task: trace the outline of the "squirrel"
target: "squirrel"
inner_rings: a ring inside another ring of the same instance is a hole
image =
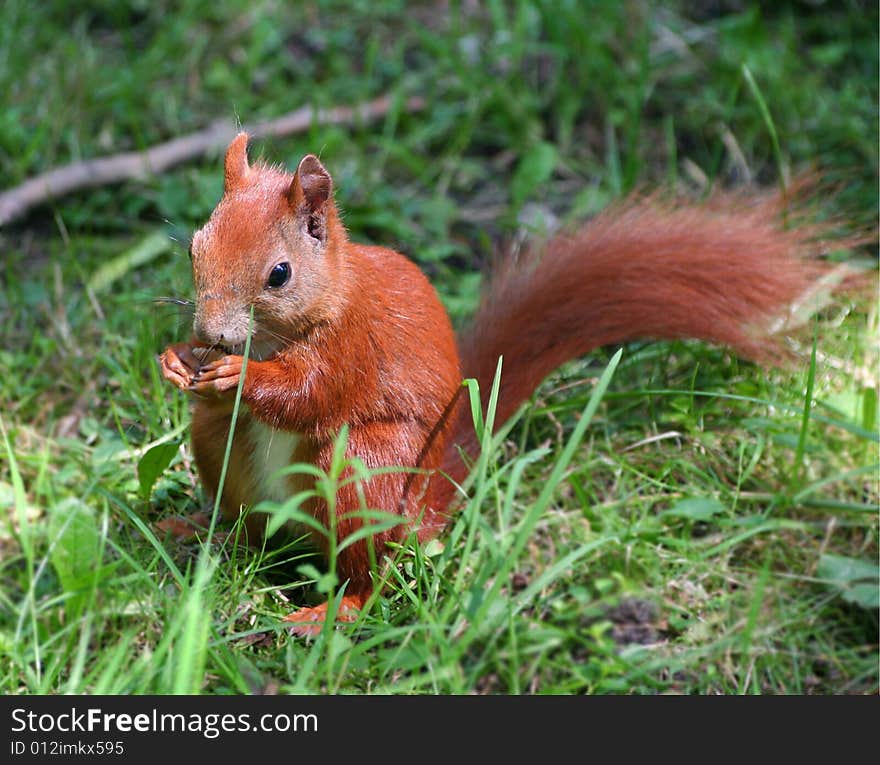
[[[810,255],[817,245],[812,227],[785,228],[779,221],[784,202],[779,195],[722,195],[701,204],[668,205],[649,197],[615,204],[578,229],[558,235],[528,255],[504,261],[494,273],[468,330],[458,338],[435,290],[414,262],[394,250],[350,242],[334,201],[332,177],[314,154],[303,157],[294,173],[263,163],[249,164],[246,132],[232,140],[225,154],[223,195],[206,224],[192,236],[190,255],[196,296],[192,341],[169,346],[159,358],[163,377],[194,398],[191,431],[194,457],[203,485],[216,496],[248,334],[252,328],[240,409],[220,505],[228,519],[266,499],[281,501],[308,488],[306,474],[277,474],[286,465],[305,462],[328,471],[338,431],[348,426],[347,457],[358,457],[368,469],[398,466],[419,470],[381,472],[360,483],[343,482],[335,498],[335,530],[339,543],[361,527],[363,507],[399,514],[402,522],[341,548],[336,561],[339,578],[347,583],[336,617],[351,621],[375,589],[371,569],[387,543],[401,541],[414,532],[422,542],[440,533],[455,505],[457,491],[479,446],[462,378],[475,378],[484,393],[492,387],[499,355],[504,358],[495,421],[507,421],[553,369],[598,347],[640,339],[692,338],[726,346],[755,362],[778,363],[787,353],[770,326],[831,269]],[[315,634],[326,617],[327,603],[299,609],[285,618],[299,634]],[[327,503],[313,497],[307,509],[325,529],[331,527]],[[244,521],[250,537],[263,533],[254,513]],[[316,544],[327,552],[327,538],[314,533]]]

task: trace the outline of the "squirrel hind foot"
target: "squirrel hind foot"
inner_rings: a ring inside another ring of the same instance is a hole
[[[290,631],[295,635],[302,637],[316,637],[321,631],[327,618],[328,603],[324,602],[316,606],[302,608],[293,613],[283,617],[283,621],[291,624]],[[345,595],[341,600],[336,615],[336,621],[343,622],[354,622],[358,617],[360,611],[368,597],[361,595]]]

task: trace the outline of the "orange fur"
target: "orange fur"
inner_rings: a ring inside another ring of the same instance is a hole
[[[518,260],[506,261],[495,273],[471,327],[456,344],[449,320],[432,286],[415,265],[398,252],[349,242],[333,201],[331,177],[313,155],[304,158],[295,174],[246,161],[247,136],[236,138],[227,150],[224,195],[207,224],[193,237],[192,258],[197,297],[194,342],[172,346],[162,356],[162,370],[171,383],[196,395],[192,432],[195,459],[207,490],[216,492],[252,309],[253,337],[242,393],[243,405],[221,503],[225,515],[235,518],[242,506],[295,493],[308,486],[300,475],[273,482],[264,474],[282,448],[281,462],[308,461],[326,470],[330,465],[335,435],[345,423],[349,426],[348,456],[360,458],[369,468],[403,466],[424,472],[392,472],[341,488],[336,497],[336,531],[340,543],[363,523],[351,514],[365,507],[400,514],[402,524],[345,548],[338,557],[338,573],[348,583],[346,607],[360,607],[373,588],[370,560],[380,560],[384,546],[416,529],[422,540],[437,533],[445,523],[455,487],[441,471],[460,481],[467,471],[459,453],[476,454],[467,396],[459,395],[461,376],[477,378],[483,391],[490,389],[499,354],[505,357],[496,421],[504,422],[554,368],[601,345],[641,338],[695,338],[728,345],[744,357],[771,363],[783,357],[782,345],[768,333],[768,326],[828,269],[810,258],[813,230],[781,227],[778,199],[731,197],[706,205],[666,206],[653,199],[632,200],[605,211],[581,229],[558,236]],[[320,607],[297,612],[299,631],[324,618]],[[327,504],[316,498],[307,507],[328,528]],[[315,541],[326,550],[327,541],[318,534]]]
[[[778,320],[784,329],[787,312],[832,267],[810,256],[825,248],[816,227],[806,225],[784,228],[781,219],[783,203],[778,194],[763,195],[717,194],[706,203],[664,203],[654,198],[627,200],[600,213],[585,226],[557,237],[496,269],[472,322],[459,341],[463,376],[477,379],[483,392],[491,389],[499,355],[504,357],[496,422],[504,423],[553,369],[598,347],[640,339],[697,339],[728,346],[743,357],[766,365],[782,362],[788,355],[780,334],[770,330]],[[460,402],[453,415],[452,438],[459,448],[447,450],[442,469],[456,481],[461,481],[468,471],[459,453],[475,454],[477,450],[469,406]],[[454,485],[448,481],[433,481],[432,511],[441,512],[452,500]],[[860,281],[855,271],[849,271],[840,287],[850,288]]]

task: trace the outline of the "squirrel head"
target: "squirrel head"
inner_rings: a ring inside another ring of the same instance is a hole
[[[261,162],[250,166],[247,155],[248,134],[242,132],[230,143],[225,156],[223,196],[207,222],[192,238],[191,255],[196,297],[194,332],[199,343],[241,354],[247,335],[252,307],[254,318],[251,352],[256,359],[266,357],[317,325],[331,320],[343,309],[347,285],[345,255],[347,238],[332,197],[333,179],[315,155],[304,156],[294,174]]]

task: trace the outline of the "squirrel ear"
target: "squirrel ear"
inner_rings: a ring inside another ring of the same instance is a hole
[[[316,156],[309,154],[302,158],[288,191],[288,202],[296,215],[304,211],[308,217],[307,225],[309,234],[322,241],[326,236],[326,223],[325,206],[332,196],[332,178]]]
[[[304,203],[311,214],[319,212],[332,195],[332,178],[316,156],[309,154],[301,160],[288,193],[288,199],[292,206],[298,206]]]
[[[247,154],[248,134],[244,132],[240,132],[229,145],[225,155],[224,182],[224,191],[229,192],[242,187],[246,184],[250,168],[248,162]]]

